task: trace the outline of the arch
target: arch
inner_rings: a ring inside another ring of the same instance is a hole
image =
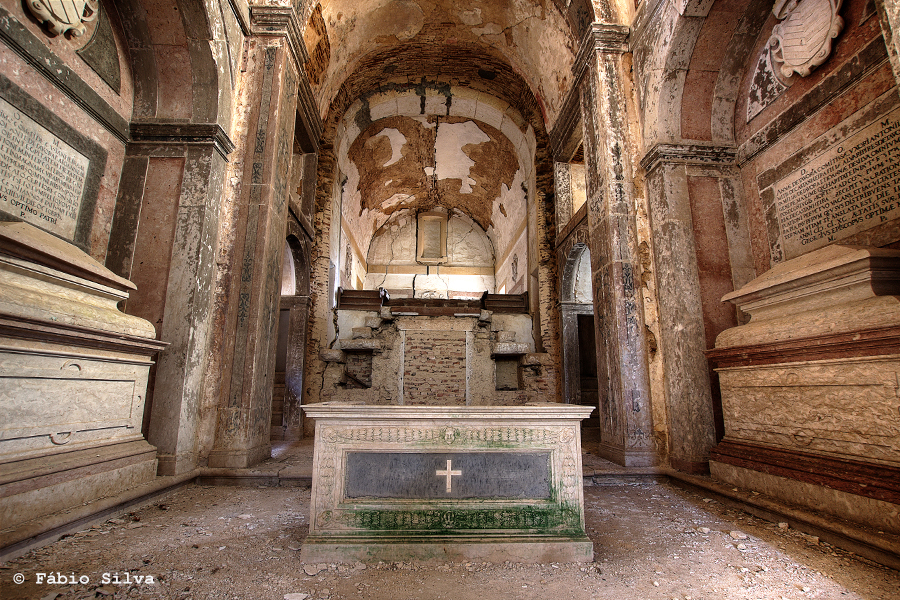
[[[132,118],[137,121],[161,120],[200,123],[220,123],[224,125],[230,122],[230,85],[222,85],[219,74],[229,72],[218,67],[228,62],[227,40],[216,40],[204,0],[165,0],[157,2],[142,0],[120,0],[117,4],[131,55],[135,82],[135,99]],[[189,69],[183,69],[185,64],[191,65]]]
[[[301,241],[299,232],[290,231],[293,228],[289,227],[289,231],[286,239],[286,248],[292,261],[293,285],[293,293],[290,295],[303,296],[308,296],[310,289],[310,266],[308,244],[305,240]]]
[[[561,284],[561,302],[577,302],[584,303],[581,294],[577,293],[578,278],[579,274],[583,274],[586,259],[587,271],[590,275],[590,250],[585,242],[576,242],[570,250],[562,269]]]

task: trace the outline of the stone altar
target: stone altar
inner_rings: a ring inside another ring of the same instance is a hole
[[[302,550],[303,561],[444,560],[476,559],[497,562],[576,562],[593,560],[592,542],[585,536],[581,459],[580,423],[594,408],[552,403],[521,406],[380,406],[340,403],[323,403],[303,407],[307,416],[316,420],[310,531]]]

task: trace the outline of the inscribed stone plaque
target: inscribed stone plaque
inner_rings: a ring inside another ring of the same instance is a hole
[[[900,217],[900,109],[895,109],[804,165],[773,185],[774,197],[779,217],[785,254],[790,257],[804,253]]]
[[[65,239],[74,240],[90,160],[14,106],[0,98],[0,209]]]
[[[550,452],[479,452],[461,453],[349,452],[347,456],[345,495],[348,498],[457,499],[465,498],[550,499]]]

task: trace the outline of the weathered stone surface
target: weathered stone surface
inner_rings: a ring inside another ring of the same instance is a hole
[[[151,480],[156,473],[156,451],[140,435],[151,357],[166,345],[155,341],[155,327],[143,320],[117,311],[117,303],[126,300],[134,285],[108,271],[80,250],[25,223],[0,223],[0,380],[0,471],[0,518],[7,533],[25,522],[90,501],[101,491],[111,495]]]
[[[586,560],[584,528],[579,422],[591,408],[550,404],[538,406],[506,407],[382,407],[321,404],[304,406],[307,415],[317,420],[310,530],[301,554],[307,563],[343,554],[344,559],[382,560],[399,552],[425,559],[431,556],[438,541],[445,556],[489,554],[505,561],[524,551],[527,561],[543,553],[544,560],[558,560],[550,555],[576,560]],[[376,483],[356,480],[372,475],[360,464],[380,452],[379,462],[408,470],[416,466],[429,472],[424,474],[406,473],[415,482],[397,494]],[[519,477],[506,480],[500,463],[529,456],[533,467],[548,474],[548,494],[538,493],[533,480],[525,482]],[[477,468],[470,460],[489,460],[489,456],[497,459],[496,481],[477,482],[491,467]],[[533,496],[526,507],[514,499],[522,495]],[[396,463],[390,458],[401,453],[413,458]],[[380,498],[376,507],[366,500],[373,496]],[[485,507],[485,494],[492,499],[490,507]],[[490,492],[499,485],[506,493]]]

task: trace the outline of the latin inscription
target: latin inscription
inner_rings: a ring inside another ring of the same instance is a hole
[[[0,209],[63,238],[73,241],[89,164],[89,160],[32,119],[4,100],[0,98]]]
[[[824,153],[773,186],[785,251],[788,256],[795,256],[876,226],[900,216],[900,109],[896,109]]]
[[[550,461],[548,452],[463,452],[459,453],[415,452],[349,452],[347,456],[345,496],[351,498],[446,499],[481,498],[550,499]]]

